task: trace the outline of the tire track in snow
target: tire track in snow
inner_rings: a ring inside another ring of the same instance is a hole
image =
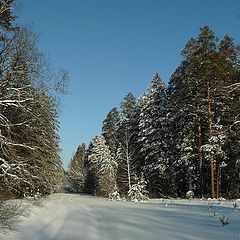
[[[70,199],[64,203],[67,210],[67,215],[64,223],[58,233],[55,237],[54,240],[78,239],[83,240],[93,240],[100,239],[99,226],[99,221],[98,223],[99,218],[96,214],[93,209],[93,205],[91,199],[82,197],[79,195],[72,195]]]
[[[213,240],[217,239],[222,240],[235,240],[239,234],[240,230],[238,222],[240,218],[238,213],[231,217],[231,222],[228,227],[220,228],[218,219],[214,218],[206,206],[199,205],[193,206],[186,204],[171,204],[167,207],[154,201],[144,204],[140,203],[118,202],[109,202],[105,199],[94,197],[88,197],[84,195],[62,194],[54,194],[45,201],[44,207],[40,209],[33,215],[23,221],[22,231],[12,234],[5,235],[3,240],[94,240],[98,239],[105,240],[154,240],[158,239],[181,240],[191,239],[198,240],[206,239]]]

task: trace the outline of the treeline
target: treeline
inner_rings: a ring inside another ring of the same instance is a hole
[[[59,137],[57,133],[58,129],[58,105],[55,93],[63,90],[64,83],[67,78],[67,73],[63,71],[55,74],[48,60],[37,48],[38,37],[32,32],[30,28],[19,26],[14,23],[15,17],[12,12],[14,0],[1,0],[0,3],[0,198],[8,196],[16,196],[18,197],[48,194],[57,191],[64,176],[64,172],[59,154]]]
[[[159,75],[155,74],[146,92],[136,99],[130,92],[122,101],[119,109],[113,108],[108,114],[103,123],[101,135],[94,138],[87,148],[84,144],[79,146],[76,153],[72,159],[67,173],[70,180],[70,189],[77,192],[82,191],[105,196],[117,191],[123,196],[128,196],[132,188],[145,189],[137,184],[146,183],[146,187],[151,197],[178,196],[185,196],[186,191],[192,190],[196,196],[204,196],[234,198],[239,197],[240,186],[240,78],[239,47],[229,35],[220,40],[215,35],[207,26],[201,28],[198,36],[189,40],[182,52],[183,60],[171,77],[168,86],[164,85]]]

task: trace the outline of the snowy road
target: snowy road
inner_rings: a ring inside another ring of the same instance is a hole
[[[23,220],[21,231],[14,233],[10,233],[4,236],[0,236],[0,239],[7,240],[66,240],[70,239],[85,240],[97,240],[95,239],[107,240],[169,240],[173,239],[184,240],[216,239],[221,240],[240,240],[240,212],[236,211],[231,215],[230,224],[224,227],[221,226],[217,215],[214,217],[212,212],[208,208],[206,204],[197,205],[173,203],[164,204],[160,201],[153,200],[147,203],[115,202],[110,202],[104,199],[84,195],[62,194],[54,194],[47,200],[42,208],[37,208],[33,209],[33,214]],[[229,212],[229,208],[221,208],[221,214],[225,211],[225,213]]]

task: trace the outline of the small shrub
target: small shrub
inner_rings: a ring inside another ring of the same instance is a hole
[[[120,201],[121,199],[120,194],[116,191],[110,194],[109,195],[109,200],[112,201]]]
[[[146,189],[146,183],[143,178],[142,176],[140,180],[137,184],[132,185],[131,189],[128,192],[128,197],[130,201],[139,202],[146,200],[150,199],[149,198],[148,195],[148,191]]]
[[[186,194],[186,198],[191,199],[194,197],[194,192],[190,190],[190,192],[189,190]]]
[[[235,203],[237,202],[233,203],[233,208],[236,209],[239,207],[237,203]]]
[[[225,217],[223,214],[220,218],[219,216],[219,219],[223,226],[224,228],[224,226],[229,224],[229,218],[230,216]]]
[[[5,232],[7,230],[13,231],[18,229],[17,228],[18,223],[20,220],[20,215],[21,217],[24,213],[25,212],[23,207],[21,201],[15,201],[17,200],[11,201],[5,201],[1,200],[0,203],[0,230],[1,232]]]

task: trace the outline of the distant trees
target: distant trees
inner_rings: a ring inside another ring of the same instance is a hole
[[[85,162],[86,152],[86,148],[85,144],[83,144],[78,147],[78,148],[71,161],[69,166],[69,170],[67,172],[67,176],[70,184],[69,189],[70,191],[75,192],[82,192],[84,188],[85,183],[86,171],[84,166]]]

